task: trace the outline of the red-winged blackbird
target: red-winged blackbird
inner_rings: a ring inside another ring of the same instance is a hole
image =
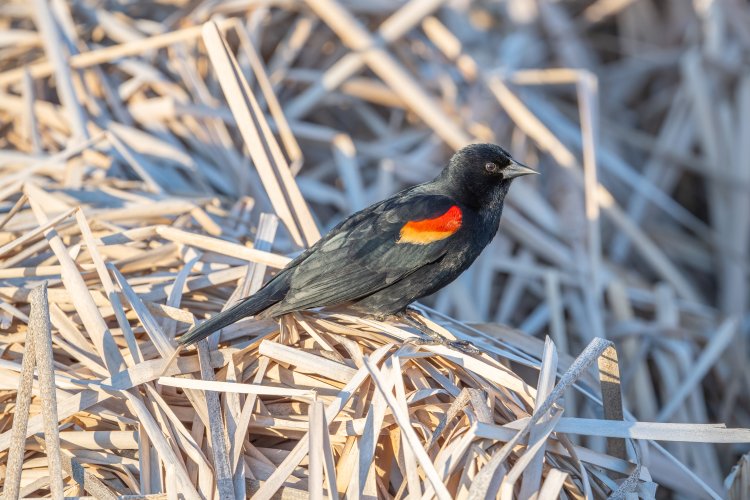
[[[179,339],[180,344],[194,343],[246,316],[276,317],[290,312],[325,306],[349,305],[356,310],[379,319],[398,316],[441,343],[448,343],[407,315],[407,306],[415,300],[433,293],[451,282],[469,267],[495,235],[498,229],[505,198],[513,178],[537,172],[512,159],[503,148],[490,144],[473,144],[458,151],[436,179],[404,190],[345,219],[315,244],[292,261],[255,294],[242,300],[231,308],[198,325]],[[466,343],[451,343],[457,347],[466,349]]]

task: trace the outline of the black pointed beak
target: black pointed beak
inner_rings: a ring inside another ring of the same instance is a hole
[[[526,175],[539,174],[537,171],[532,169],[521,163],[511,159],[510,161],[510,165],[503,170],[503,179],[511,179],[522,176]]]

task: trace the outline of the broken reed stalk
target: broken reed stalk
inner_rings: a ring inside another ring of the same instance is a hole
[[[16,409],[14,417],[4,483],[3,494],[5,498],[15,498],[19,497],[21,474],[25,451],[26,433],[34,379],[34,370],[36,362],[36,331],[29,329],[26,334],[27,338],[24,347],[24,352],[21,371],[18,379],[19,385],[16,398]],[[38,313],[35,318],[39,322]]]
[[[21,472],[25,450],[26,435],[34,378],[34,368],[38,368],[41,405],[44,424],[44,434],[49,473],[49,485],[52,497],[59,500],[64,497],[56,395],[54,377],[53,358],[49,309],[47,298],[47,281],[32,290],[30,297],[31,311],[29,317],[29,325],[20,375],[16,411],[13,423],[3,494],[5,498],[15,498],[20,497]]]
[[[620,375],[620,370],[617,352],[613,345],[609,345],[599,358],[598,364],[604,414],[604,419],[621,421],[624,419]],[[607,452],[611,455],[623,459],[627,458],[626,444],[624,439],[607,439]]]
[[[31,309],[29,324],[29,330],[35,337],[35,351],[44,423],[44,435],[47,455],[51,496],[56,500],[62,500],[64,496],[63,490],[61,456],[59,437],[57,405],[50,320],[49,309],[47,297],[47,282],[41,284],[32,291],[30,299]]]

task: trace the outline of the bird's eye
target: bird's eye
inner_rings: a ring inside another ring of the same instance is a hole
[[[485,164],[485,168],[487,172],[494,173],[498,171],[499,169],[498,165],[492,162],[489,162]]]

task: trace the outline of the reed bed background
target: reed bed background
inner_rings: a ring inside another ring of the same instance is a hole
[[[748,242],[750,201],[750,6],[735,0],[693,2],[637,0],[472,2],[468,0],[165,1],[161,2],[18,0],[0,4],[0,468],[5,498],[52,496],[111,498],[363,498],[749,498],[750,376],[748,365]],[[419,308],[447,336],[470,340],[485,352],[477,357],[440,347],[404,343],[416,333],[401,325],[380,323],[339,310],[296,313],[279,322],[244,319],[194,348],[178,352],[173,338],[261,286],[267,277],[345,216],[405,186],[432,178],[455,149],[474,141],[499,143],[543,175],[514,183],[498,236],[469,271]]]

